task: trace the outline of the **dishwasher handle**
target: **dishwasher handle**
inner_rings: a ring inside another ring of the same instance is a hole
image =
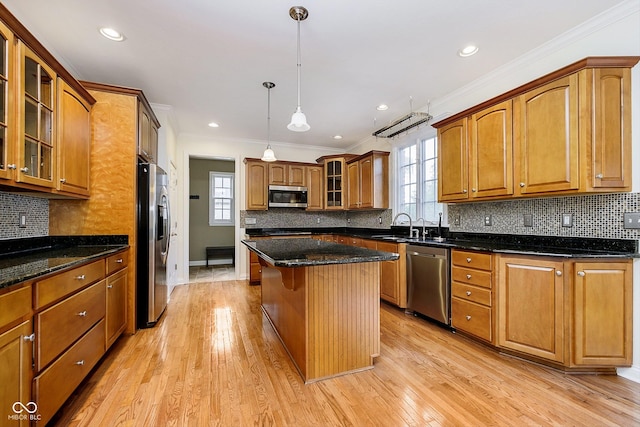
[[[446,261],[446,256],[444,256],[436,254],[424,253],[415,252],[411,251],[413,252],[407,252],[408,257],[409,256],[414,256],[428,258],[445,259]]]

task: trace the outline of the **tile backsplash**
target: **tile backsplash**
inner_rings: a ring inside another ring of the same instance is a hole
[[[49,234],[49,200],[42,198],[0,192],[0,240],[8,239],[23,238],[46,236]],[[23,228],[19,227],[19,217],[20,213],[26,213],[26,227]]]
[[[389,229],[392,219],[391,210],[353,211],[306,211],[301,209],[285,208],[278,208],[264,211],[241,211],[241,227],[248,228],[304,228],[308,227],[323,228],[351,227],[362,228],[374,228]],[[246,218],[255,219],[256,224],[246,224]]]
[[[621,193],[619,194],[598,194],[488,202],[477,202],[462,204],[449,204],[448,209],[448,219],[450,232],[463,232],[552,236],[581,237],[621,239],[640,239],[640,229],[625,229],[623,218],[625,212],[640,212],[640,193]],[[562,222],[563,214],[572,214],[572,227],[563,227]],[[531,214],[532,226],[524,226],[524,214]],[[491,215],[491,226],[484,225],[486,215]],[[460,224],[456,224],[455,219],[459,214]]]

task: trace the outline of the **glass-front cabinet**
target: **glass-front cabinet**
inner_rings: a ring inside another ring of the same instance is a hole
[[[0,178],[7,179],[11,179],[14,171],[16,167],[12,157],[11,136],[11,132],[13,128],[13,124],[14,116],[9,114],[9,107],[10,103],[13,98],[13,85],[15,81],[13,74],[13,68],[9,65],[13,63],[9,58],[13,58],[13,33],[0,21]]]
[[[54,152],[55,148],[54,133],[54,115],[55,111],[54,102],[56,75],[41,59],[25,46],[20,44],[21,59],[20,84],[20,91],[21,101],[19,105],[20,136],[17,181],[49,187],[54,187]]]
[[[326,196],[325,205],[326,209],[344,209],[343,192],[344,159],[340,158],[328,159],[325,166],[326,176]]]

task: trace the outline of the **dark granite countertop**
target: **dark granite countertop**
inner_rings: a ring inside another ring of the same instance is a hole
[[[444,227],[444,240],[408,238],[408,227],[393,227],[389,229],[362,229],[354,228],[332,229],[315,228],[297,229],[246,229],[247,233],[250,237],[298,235],[303,234],[337,234],[349,236],[416,245],[442,247],[493,252],[498,253],[560,257],[567,258],[640,258],[638,251],[638,244],[636,240],[567,237],[524,235],[515,235],[472,233],[453,233]]]
[[[119,235],[113,236],[50,236],[26,239],[2,240],[0,246],[0,289],[50,273],[62,270],[94,260],[122,250],[128,247],[128,237]]]
[[[295,239],[273,239],[252,241],[247,239],[241,242],[268,262],[279,267],[296,267],[333,264],[343,264],[395,260],[399,258],[399,254],[374,250],[328,242],[307,238],[299,238]]]

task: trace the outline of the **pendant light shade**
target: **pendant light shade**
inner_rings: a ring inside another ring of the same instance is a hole
[[[287,128],[292,131],[299,132],[309,131],[310,127],[307,122],[305,114],[301,110],[300,82],[301,70],[301,60],[300,37],[300,22],[308,17],[308,13],[307,9],[301,6],[295,6],[290,8],[289,13],[292,19],[297,20],[297,107],[292,116],[291,121]]]
[[[277,160],[274,152],[270,145],[270,90],[276,85],[271,82],[263,82],[263,86],[268,89],[268,98],[267,121],[267,147],[264,152],[261,160],[267,162],[272,162]]]

